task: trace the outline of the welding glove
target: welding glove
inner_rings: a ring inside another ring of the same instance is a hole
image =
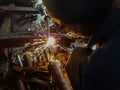
[[[61,66],[57,63],[59,62],[50,62],[48,68],[50,73],[55,81],[59,83],[64,82],[64,78]]]
[[[57,84],[60,89],[61,90],[73,90],[70,84],[68,84],[64,76],[61,68],[59,64],[57,63],[59,62],[50,62],[48,68],[50,73]]]

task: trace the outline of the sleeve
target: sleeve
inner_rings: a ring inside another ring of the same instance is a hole
[[[109,72],[108,67],[110,66],[108,65],[107,69],[106,66],[106,60],[108,56],[104,50],[100,49],[96,51],[91,55],[90,60],[90,61],[87,66],[84,73],[84,76],[81,82],[82,82],[80,86],[81,86],[81,90],[111,90],[109,86],[109,81],[108,83],[109,78],[105,78],[108,76]]]

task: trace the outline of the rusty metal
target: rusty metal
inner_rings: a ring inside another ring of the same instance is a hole
[[[47,90],[50,90],[50,84],[47,82],[36,78],[32,78],[31,81],[32,82],[33,82],[46,87],[49,89]]]
[[[32,61],[30,55],[28,54],[26,54],[23,56],[24,60],[24,65],[22,66],[27,66],[32,67],[33,65],[32,66]]]

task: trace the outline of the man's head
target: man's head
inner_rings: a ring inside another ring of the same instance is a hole
[[[73,27],[79,24],[80,24],[81,27],[77,29],[80,29],[76,31],[78,31],[82,34],[84,34],[88,35],[89,32],[94,32],[88,29],[86,30],[82,29],[84,28],[86,24],[87,25],[89,29],[89,25],[91,28],[91,25],[100,23],[108,14],[112,8],[112,3],[113,5],[114,0],[43,0],[44,3],[47,8],[47,9],[49,13],[54,19],[63,23],[70,26],[74,26]]]

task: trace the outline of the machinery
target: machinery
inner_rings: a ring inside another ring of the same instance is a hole
[[[48,70],[48,65],[50,61],[54,61],[59,63],[62,66],[65,77],[67,79],[68,83],[70,83],[69,78],[67,75],[65,68],[71,54],[74,47],[71,47],[71,43],[75,42],[76,37],[78,39],[82,39],[78,36],[76,36],[67,33],[64,27],[60,26],[53,21],[51,17],[48,16],[46,9],[42,3],[37,5],[36,6],[35,8],[31,7],[24,7],[16,6],[12,4],[8,6],[0,6],[0,13],[4,16],[0,16],[5,18],[1,19],[0,40],[0,90],[52,90],[59,90],[55,82],[50,74]],[[64,28],[64,32],[62,32],[63,30]]]

